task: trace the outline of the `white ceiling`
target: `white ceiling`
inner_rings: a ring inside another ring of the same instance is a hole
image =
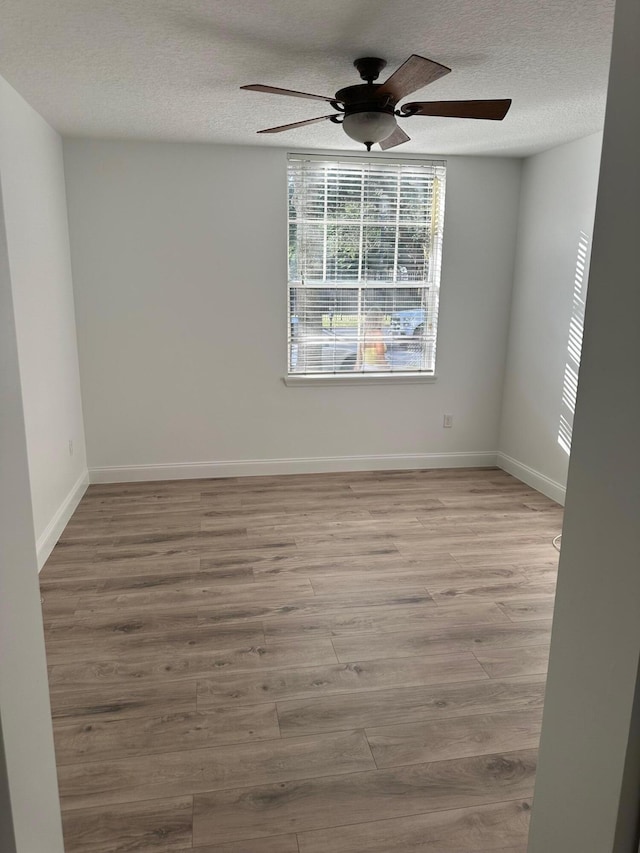
[[[599,130],[603,122],[614,0],[322,0],[32,0],[3,0],[0,36],[0,73],[63,135],[276,145],[292,148],[360,148],[330,121],[278,135],[256,137],[256,130],[332,112],[320,102],[240,91],[239,85],[258,82],[332,96],[338,88],[360,82],[351,61],[362,55],[381,56],[389,61],[383,79],[413,52],[452,67],[452,73],[410,97],[410,101],[513,97],[513,108],[503,122],[416,117],[399,120],[412,139],[397,152],[526,155]]]

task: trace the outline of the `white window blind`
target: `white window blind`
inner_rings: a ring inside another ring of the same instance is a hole
[[[290,154],[288,165],[289,228],[289,329],[288,344],[290,376],[356,373],[383,374],[434,373],[435,363],[446,165],[442,162],[334,159]]]

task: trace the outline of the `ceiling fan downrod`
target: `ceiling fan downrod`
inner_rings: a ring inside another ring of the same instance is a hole
[[[386,60],[374,57],[364,57],[357,59],[353,63],[360,75],[361,79],[370,84],[377,80],[380,74],[387,64]]]

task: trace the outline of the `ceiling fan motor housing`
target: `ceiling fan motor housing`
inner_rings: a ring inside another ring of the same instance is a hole
[[[385,93],[377,94],[378,87],[371,84],[360,84],[343,88],[337,91],[332,106],[348,115],[359,112],[372,111],[388,112],[393,115],[395,105],[391,96]]]
[[[373,83],[387,64],[384,59],[373,57],[363,57],[355,60],[354,64],[365,84],[349,86],[339,90],[336,94],[336,99],[331,105],[344,115],[342,123],[344,132],[354,140],[363,143],[369,151],[373,144],[389,137],[397,127],[395,116],[395,100],[387,93],[379,93],[379,86]]]
[[[369,83],[342,88],[336,94],[336,100],[331,103],[343,116],[342,125],[346,134],[354,140],[365,144],[368,151],[373,143],[382,141],[391,135],[397,126],[395,115],[395,102],[389,94],[378,94],[378,86]]]

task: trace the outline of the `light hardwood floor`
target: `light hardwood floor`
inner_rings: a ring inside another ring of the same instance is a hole
[[[561,530],[562,509],[496,468],[465,470],[358,473],[91,486],[40,575],[60,791],[67,853],[294,853],[473,853],[480,850],[524,853],[540,726],[558,554],[551,541]]]

